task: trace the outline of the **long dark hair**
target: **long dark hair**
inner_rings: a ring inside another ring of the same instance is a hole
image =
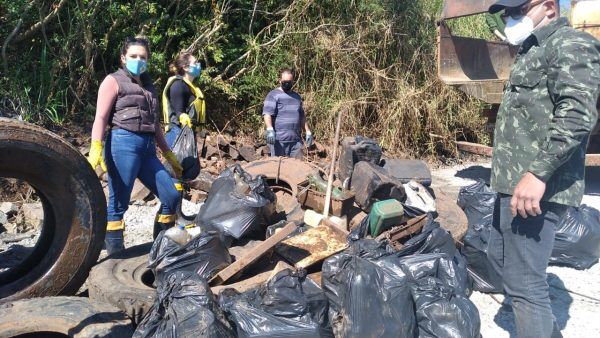
[[[185,51],[181,51],[177,56],[174,61],[170,63],[169,68],[170,72],[175,75],[181,75],[181,76],[185,75],[185,71],[184,68],[189,66],[189,64],[190,60],[193,55],[192,53]]]

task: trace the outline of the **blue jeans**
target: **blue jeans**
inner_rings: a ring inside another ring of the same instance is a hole
[[[171,177],[157,157],[154,134],[135,133],[122,129],[113,129],[107,136],[105,148],[105,160],[108,171],[108,181],[109,193],[107,213],[107,221],[117,221],[122,220],[124,214],[128,208],[133,185],[137,177],[153,194],[159,197],[162,204],[161,214],[168,215],[175,214],[180,195],[173,183]]]
[[[542,214],[534,217],[529,216],[525,219],[519,216],[512,217],[510,206],[511,195],[499,194],[495,206],[493,224],[488,245],[488,256],[493,267],[502,276],[505,292],[511,298],[513,311],[515,318],[518,338],[545,338],[560,335],[552,311],[550,302],[546,271],[553,247],[555,234],[555,227],[566,210],[567,206],[546,202],[541,202]]]
[[[303,155],[302,151],[303,147],[303,143],[301,141],[293,142],[289,142],[275,141],[275,144],[269,145],[270,152],[271,156],[280,156],[291,157],[301,159]]]
[[[171,124],[170,127],[169,131],[165,134],[165,138],[168,146],[172,149],[176,139],[179,134],[181,130],[182,129],[178,126]]]

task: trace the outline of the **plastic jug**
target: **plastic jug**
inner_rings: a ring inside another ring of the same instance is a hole
[[[369,214],[369,220],[370,232],[373,237],[376,237],[384,231],[403,222],[404,210],[402,203],[394,199],[390,199],[388,200],[380,201],[373,204],[371,211]]]
[[[318,213],[313,210],[310,210],[310,209],[305,211],[303,220],[305,224],[314,227],[318,226],[323,217],[322,213]]]
[[[193,238],[197,236],[201,233],[201,229],[200,227],[195,225],[196,224],[190,224],[185,226],[185,230],[189,233],[189,235]]]
[[[191,235],[186,230],[183,226],[175,226],[170,228],[165,231],[165,235],[175,242],[183,246],[184,245],[188,243],[191,239]]]

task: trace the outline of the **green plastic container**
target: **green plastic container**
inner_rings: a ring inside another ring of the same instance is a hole
[[[394,226],[399,225],[402,221],[404,214],[403,205],[398,201],[394,199],[385,200],[374,203],[369,214],[369,223],[371,236],[375,237]]]

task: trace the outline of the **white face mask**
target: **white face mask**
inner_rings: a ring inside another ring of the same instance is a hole
[[[508,17],[506,24],[505,30],[505,34],[508,42],[513,45],[519,45],[529,37],[534,30],[534,24],[532,19],[527,16],[524,16],[518,19],[513,19],[512,17]]]

